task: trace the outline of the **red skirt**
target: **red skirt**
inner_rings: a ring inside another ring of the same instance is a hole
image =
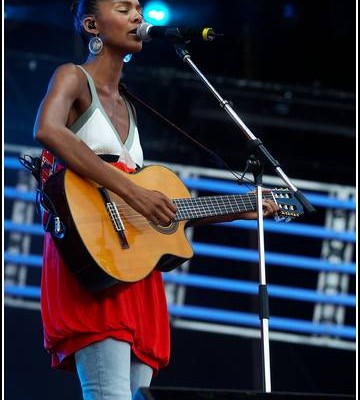
[[[61,258],[49,233],[45,233],[41,290],[41,309],[44,332],[44,346],[51,355],[52,359],[52,367],[70,370],[75,370],[74,353],[80,349],[92,343],[108,338],[118,339],[130,343],[133,352],[140,360],[154,369],[155,373],[161,368],[168,364],[170,353],[170,334],[168,313],[163,280],[160,272],[155,270],[142,280],[134,283],[120,283],[114,286],[95,293],[89,291],[79,283],[69,270]]]

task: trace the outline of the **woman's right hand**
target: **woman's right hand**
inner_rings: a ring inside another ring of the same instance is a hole
[[[144,188],[135,184],[127,191],[126,195],[121,195],[127,204],[141,214],[152,223],[156,225],[168,226],[174,219],[176,214],[176,206],[167,196],[160,192]]]

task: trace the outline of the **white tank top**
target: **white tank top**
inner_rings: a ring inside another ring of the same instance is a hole
[[[128,110],[129,120],[129,129],[126,141],[123,143],[113,125],[107,115],[100,101],[92,78],[82,66],[77,65],[86,75],[92,98],[90,106],[72,125],[70,129],[97,154],[118,155],[118,161],[124,163],[130,168],[142,167],[143,163],[143,153],[133,112],[130,105],[126,99],[124,100]]]

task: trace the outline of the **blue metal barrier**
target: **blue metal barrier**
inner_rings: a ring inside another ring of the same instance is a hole
[[[190,273],[163,273],[164,283],[250,295],[258,295],[258,283],[234,279],[229,279]],[[258,328],[260,323],[258,315],[249,313],[223,310],[215,308],[199,307],[195,305],[175,305],[169,304],[169,312],[172,317],[178,317],[229,324],[249,326]],[[352,262],[332,262],[320,258],[267,251],[265,257],[267,265],[301,269],[318,272],[331,272],[352,275],[356,275],[356,265]],[[325,304],[342,307],[348,307],[352,313],[356,306],[356,296],[352,294],[327,294],[308,289],[269,284],[268,291],[270,297],[317,304]],[[278,234],[300,236],[323,240],[341,241],[351,244],[356,243],[356,235],[354,231],[341,231],[299,222],[281,223],[270,220],[264,220],[264,231]],[[269,327],[275,330],[316,335],[322,335],[349,340],[356,339],[355,326],[316,324],[311,321],[271,316],[269,322]],[[259,259],[258,251],[244,248],[199,242],[195,240],[192,244],[195,256],[258,263]],[[187,178],[183,180],[189,189],[203,190],[216,193],[244,193],[250,191],[248,187],[218,179],[197,178]],[[346,200],[334,199],[324,194],[303,193],[314,206],[355,212],[355,200]],[[41,269],[43,256],[34,254],[17,254],[4,251],[4,263],[24,265]],[[41,223],[27,224],[20,224],[5,218],[4,231],[10,234],[14,232],[40,236],[44,233]],[[19,286],[4,284],[4,295],[33,299],[40,299],[40,286]],[[35,202],[35,193],[18,190],[10,186],[4,186],[4,199]],[[257,221],[239,220],[218,225],[228,228],[257,230]],[[16,157],[4,157],[4,168],[19,170],[24,168]]]
[[[333,264],[326,261],[316,258],[269,252],[267,252],[265,256],[267,265],[276,265],[288,267],[307,269],[318,271],[328,271],[355,274],[356,270],[356,267],[354,263],[343,263]],[[236,248],[211,244],[197,243],[196,242],[192,244],[196,255],[235,260],[253,262],[258,262],[258,252],[254,250],[250,250],[241,248]],[[21,264],[21,263],[39,267],[41,266],[41,261],[37,262],[36,260],[41,260],[41,256],[31,255],[12,254],[6,251],[4,253],[4,261]]]
[[[247,293],[247,294],[258,295],[258,284],[254,282],[244,281],[232,279],[228,279],[217,277],[213,277],[191,273],[192,274],[163,274],[163,278],[165,282],[188,286],[192,286],[200,288],[209,289],[220,290],[228,292]],[[337,294],[333,295],[319,293],[313,290],[269,284],[268,287],[268,293],[270,297],[284,298],[294,300],[318,303],[335,304],[354,307],[356,306],[356,297],[353,295],[341,295]]]
[[[256,327],[260,326],[259,316],[256,314],[223,310],[217,309],[193,306],[188,305],[184,306],[170,305],[169,310],[170,314],[175,317],[182,317],[224,323],[230,323],[240,325],[244,325]],[[349,326],[339,326],[323,324],[314,324],[313,322],[309,321],[271,316],[269,320],[269,326],[271,329],[282,330],[312,334],[340,337],[348,339],[354,339],[356,336],[356,331],[355,327]]]
[[[356,270],[356,266],[355,263],[332,263],[318,258],[271,252],[270,251],[265,254],[266,263],[270,265],[275,265],[291,267],[314,270],[339,272],[351,274],[355,274]],[[203,256],[210,256],[216,258],[230,259],[243,261],[258,262],[258,252],[259,251],[220,245],[201,243],[194,242],[193,247],[196,255]]]
[[[185,178],[183,181],[189,189],[210,191],[216,193],[226,193],[230,194],[243,193],[250,191],[249,187],[239,185],[235,183],[220,181],[221,180],[203,178],[199,179],[189,178]],[[315,206],[344,209],[349,210],[355,210],[356,204],[355,200],[341,200],[332,198],[322,194],[308,193],[304,191],[304,194],[309,201],[311,203]],[[12,157],[6,156],[4,159],[4,167],[14,169],[22,169],[24,168],[16,157]],[[15,192],[9,191],[9,195],[14,195]]]
[[[355,242],[356,236],[354,232],[340,232],[320,227],[295,223],[287,224],[280,223],[269,221],[264,221],[264,229],[267,231],[282,234],[289,234],[299,236],[303,236],[312,237],[320,239],[331,239],[340,240],[348,242]],[[4,225],[4,231],[12,231],[37,235],[43,235],[43,230],[41,224],[29,224],[27,225],[14,223],[14,222],[5,218]],[[243,229],[250,229],[254,230],[257,229],[256,221],[242,220],[218,224],[222,226]]]

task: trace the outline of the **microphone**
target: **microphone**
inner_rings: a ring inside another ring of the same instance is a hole
[[[216,36],[223,36],[220,34],[216,34],[213,28],[206,27],[202,28],[180,27],[156,26],[147,23],[143,23],[138,26],[136,33],[137,37],[144,42],[148,42],[154,39],[160,38],[164,38],[174,43],[184,43],[188,42],[192,39],[203,41],[210,41],[214,40]]]

